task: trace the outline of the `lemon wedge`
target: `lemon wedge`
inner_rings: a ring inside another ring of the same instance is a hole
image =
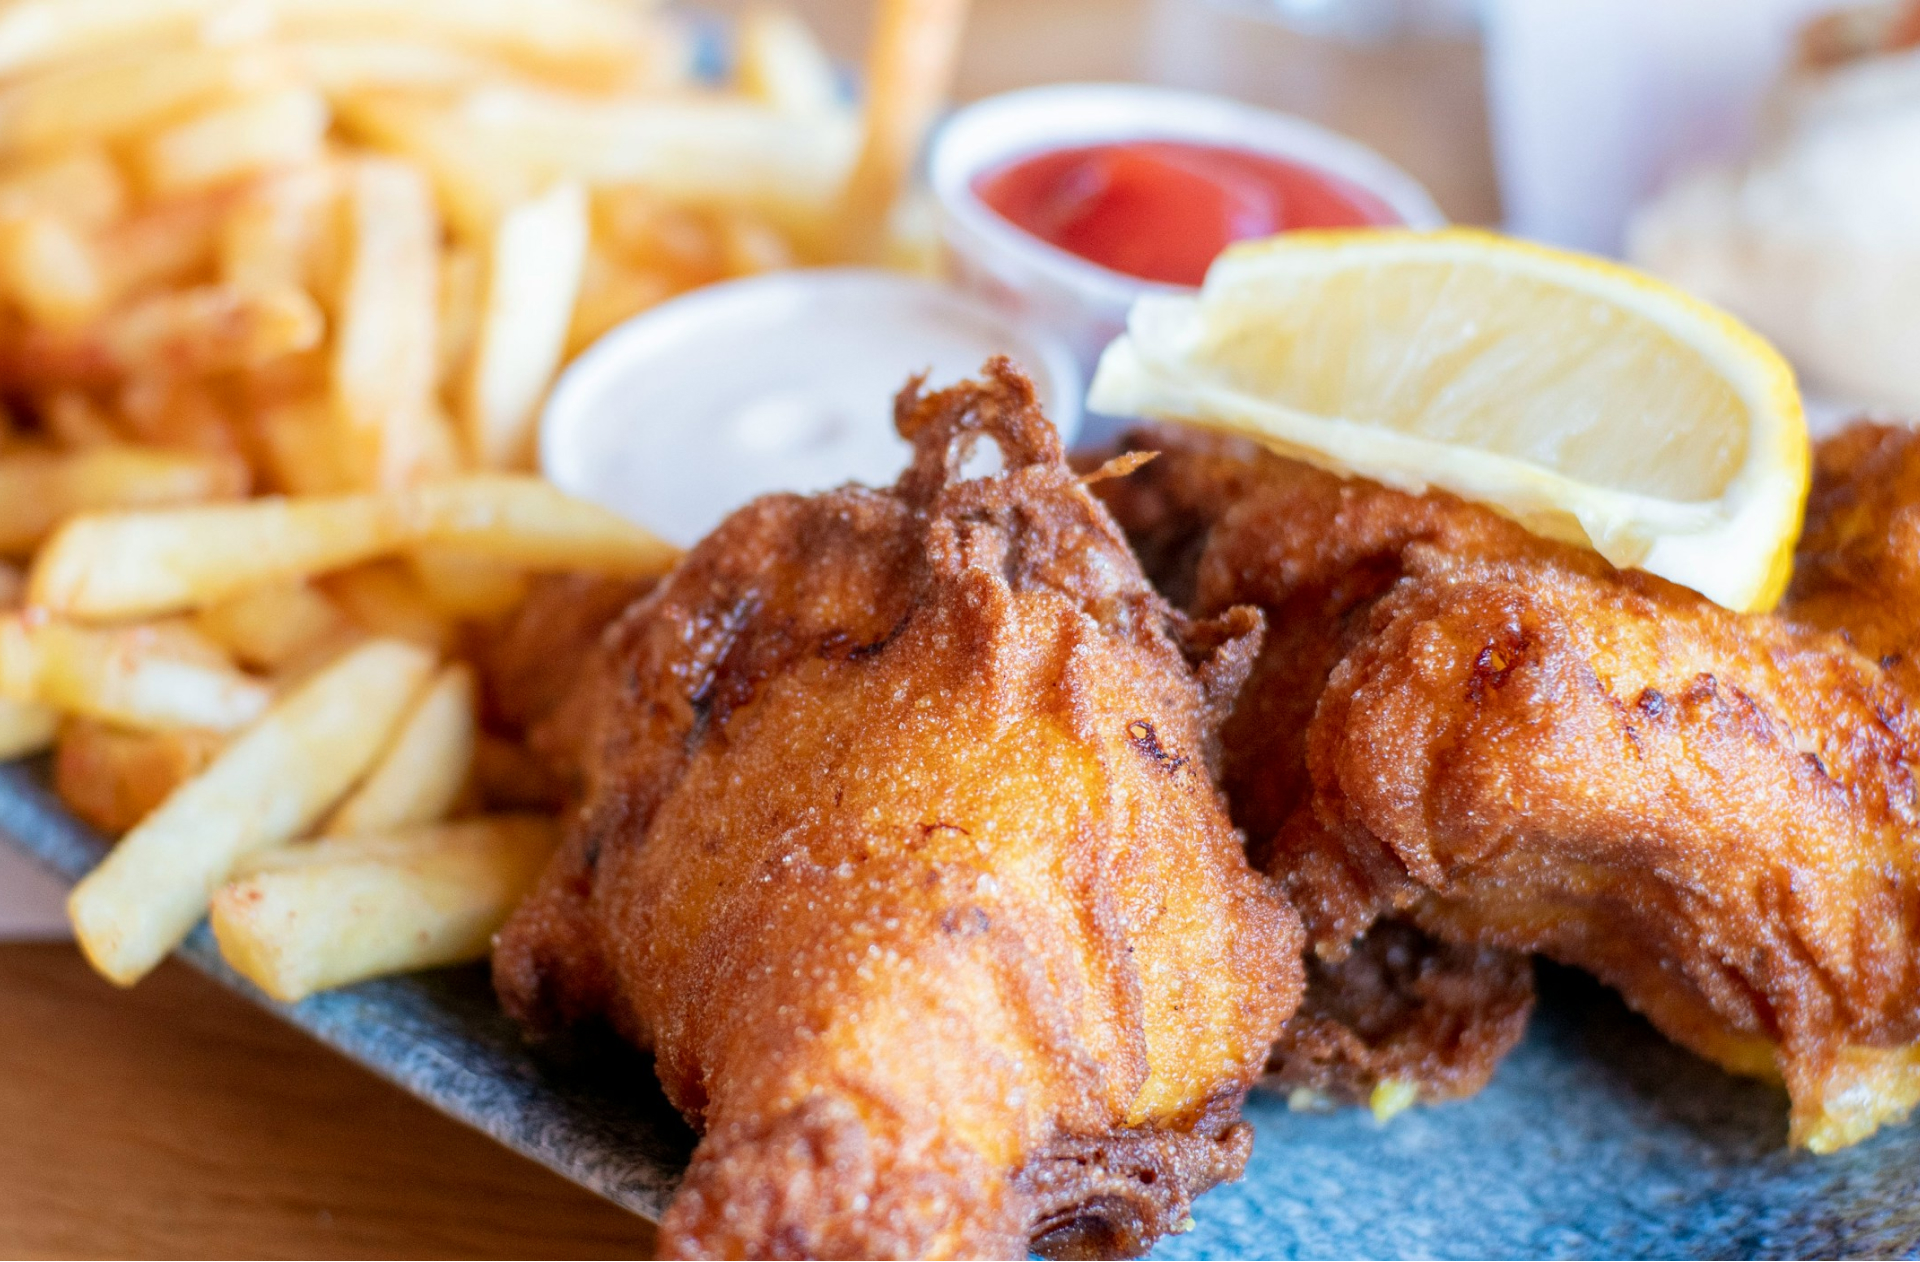
[[[1492,506],[1542,535],[1592,547],[1616,565],[1650,570],[1734,609],[1765,609],[1777,600],[1788,578],[1809,478],[1809,441],[1793,372],[1767,343],[1724,312],[1627,268],[1478,231],[1303,231],[1231,248],[1215,262],[1198,294],[1146,296],[1133,305],[1127,331],[1103,354],[1088,402],[1098,412],[1187,422],[1249,435],[1282,454],[1412,492],[1438,488]]]

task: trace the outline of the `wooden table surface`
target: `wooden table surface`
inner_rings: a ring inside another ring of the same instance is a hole
[[[92,976],[71,946],[0,944],[0,1256],[267,1257],[603,1257],[651,1255],[651,1226],[430,1110],[179,964],[170,962],[133,991],[119,992]],[[1145,66],[1150,0],[976,0],[959,89],[966,98],[1051,79],[1137,78]],[[1419,134],[1381,113],[1407,76],[1398,64],[1378,69],[1380,93],[1278,80],[1268,98],[1305,110],[1291,94],[1315,86],[1327,121],[1359,133],[1414,168],[1457,219],[1487,220],[1496,212],[1473,65],[1445,63],[1448,99],[1420,120]],[[857,57],[868,6],[858,0],[803,0],[798,4],[840,56]]]

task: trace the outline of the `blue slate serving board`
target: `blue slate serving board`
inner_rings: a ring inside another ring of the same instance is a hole
[[[1528,1037],[1481,1095],[1468,1102],[1410,1111],[1382,1127],[1361,1110],[1295,1114],[1274,1094],[1258,1093],[1247,1110],[1258,1135],[1245,1180],[1200,1199],[1192,1232],[1163,1242],[1155,1258],[1915,1256],[1920,1253],[1920,1125],[1893,1128],[1841,1154],[1819,1159],[1785,1150],[1785,1098],[1778,1090],[1728,1077],[1670,1046],[1607,992],[1575,974],[1543,968],[1541,1006]],[[577,1049],[565,1064],[533,1056],[494,1006],[484,969],[478,966],[370,982],[287,1006],[270,1001],[225,967],[204,924],[180,950],[189,962],[410,1093],[589,1189],[650,1218],[658,1215],[684,1166],[694,1138],[662,1098],[646,1058],[613,1045]],[[44,766],[0,766],[0,833],[73,880],[105,852],[101,840],[65,813],[46,786]]]

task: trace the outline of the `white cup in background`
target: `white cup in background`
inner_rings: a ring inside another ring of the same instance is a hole
[[[1700,162],[1739,154],[1750,144],[1760,104],[1787,59],[1795,32],[1811,15],[1836,7],[1833,0],[1485,0],[1486,83],[1507,228],[1519,235],[1590,252],[1617,255],[1630,212],[1669,179]]]

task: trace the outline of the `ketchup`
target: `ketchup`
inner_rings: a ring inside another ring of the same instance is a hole
[[[1320,171],[1266,155],[1236,149],[1173,141],[1141,141],[1058,150],[1029,157],[979,177],[973,191],[993,210],[1022,229],[1089,262],[1141,279],[1197,287],[1213,259],[1231,243],[1292,229],[1376,226],[1400,222],[1392,210],[1373,194]]]

